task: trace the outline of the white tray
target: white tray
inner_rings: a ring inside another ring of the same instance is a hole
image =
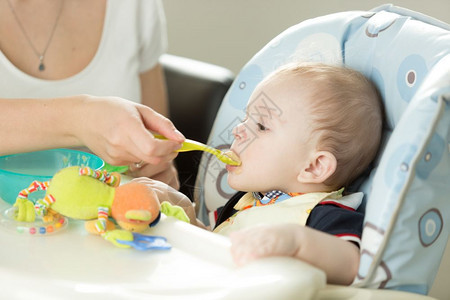
[[[173,248],[168,251],[145,251],[118,248],[100,237],[88,234],[84,229],[83,221],[70,220],[66,229],[53,235],[43,236],[32,236],[16,233],[0,226],[0,294],[2,299],[164,299],[312,299],[325,285],[325,276],[323,272],[300,261],[289,258],[271,258],[258,261],[239,269],[233,265],[229,251],[230,243],[228,238],[211,233],[175,219],[162,216],[161,222],[144,234],[165,236]],[[10,206],[0,199],[0,208],[2,212]]]

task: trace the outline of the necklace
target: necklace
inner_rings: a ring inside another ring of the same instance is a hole
[[[48,48],[51,42],[56,28],[63,8],[64,0],[61,0],[61,2],[60,7],[53,26],[49,37],[47,42],[42,52],[39,52],[34,45],[31,40],[20,20],[14,8],[10,2],[10,0],[6,0],[14,17],[22,32],[33,51],[39,59],[39,65],[38,70],[42,72],[43,71],[45,70],[44,59]]]

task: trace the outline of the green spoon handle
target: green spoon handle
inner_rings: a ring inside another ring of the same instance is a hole
[[[181,148],[177,150],[178,152],[195,151],[195,150],[208,152],[214,155],[221,155],[222,151],[219,150],[211,147],[199,142],[193,140],[187,139],[183,142],[183,143]]]
[[[188,139],[184,139],[186,140],[182,143],[182,147],[177,150],[177,152],[198,151],[203,151],[208,152],[215,155],[220,155],[221,151],[217,149],[211,147],[199,142],[192,140]],[[160,139],[167,139],[167,138],[161,135],[155,134],[154,133],[154,137]]]
[[[183,142],[182,147],[177,150],[178,152],[197,151],[202,151],[210,153],[214,155],[221,161],[227,164],[234,165],[238,165],[241,163],[239,162],[234,160],[230,157],[226,155],[220,150],[214,148],[199,142],[193,140],[187,139]],[[161,135],[155,134],[154,133],[154,137],[160,139],[167,139],[167,138]]]

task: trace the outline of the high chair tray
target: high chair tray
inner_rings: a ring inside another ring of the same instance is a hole
[[[3,299],[183,299],[299,299],[299,294],[303,300],[313,298],[325,285],[325,276],[321,271],[297,260],[286,258],[274,258],[258,261],[239,269],[233,265],[229,251],[230,244],[229,239],[163,215],[161,220],[154,228],[150,228],[145,234],[165,236],[173,248],[169,251],[140,251],[133,249],[120,249],[98,236],[91,235],[86,232],[82,221],[70,220],[66,230],[47,236],[31,236],[14,232],[0,226],[0,293]],[[0,208],[2,212],[10,206],[0,199]]]

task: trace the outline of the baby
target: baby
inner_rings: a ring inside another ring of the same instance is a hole
[[[343,196],[343,190],[367,168],[376,155],[380,143],[382,126],[382,106],[376,88],[361,74],[348,68],[321,64],[290,64],[271,74],[257,86],[248,103],[245,120],[233,130],[235,139],[231,147],[232,154],[239,157],[241,166],[227,166],[229,185],[239,192],[221,209],[214,232],[230,236],[232,243],[232,256],[239,266],[255,259],[270,256],[291,256],[309,263],[325,271],[329,283],[350,284],[356,275],[359,264],[359,245],[364,215],[356,211],[362,197],[358,194]]]
[[[359,250],[358,245],[362,229],[363,215],[356,211],[355,197],[341,201],[343,187],[347,186],[366,169],[375,156],[380,143],[382,126],[382,107],[376,88],[361,74],[348,68],[319,64],[297,64],[284,67],[269,76],[257,86],[249,101],[245,120],[233,130],[235,140],[230,149],[239,156],[242,163],[239,167],[227,166],[229,185],[234,189],[251,193],[237,193],[222,209],[214,231],[230,235],[232,243],[232,254],[238,265],[266,256],[293,256],[324,270],[329,283],[350,284],[355,277],[359,264]]]

